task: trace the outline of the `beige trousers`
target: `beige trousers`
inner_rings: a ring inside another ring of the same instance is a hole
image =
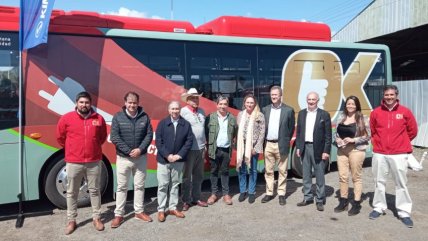
[[[116,202],[115,216],[124,216],[125,212],[125,207],[130,177],[133,176],[134,190],[134,209],[135,213],[142,213],[144,210],[144,203],[145,181],[146,176],[147,156],[142,154],[139,158],[124,157],[117,155],[116,164],[117,181]]]
[[[100,180],[101,170],[101,161],[96,161],[98,162],[84,163],[80,164],[76,163],[66,163],[67,183],[67,217],[69,221],[75,220],[77,216],[77,202],[80,188],[82,183],[82,179],[85,178],[87,182],[92,209],[93,215],[92,214],[93,219],[100,218],[101,208]]]
[[[278,165],[278,174],[279,172],[278,181],[278,189],[277,191],[278,195],[282,196],[286,194],[286,185],[287,173],[288,165],[287,167],[288,160],[288,156],[281,156],[279,150],[278,143],[266,142],[266,146],[264,151],[265,163],[265,171],[266,191],[266,195],[273,195],[274,190],[274,171],[275,165]]]
[[[345,146],[338,148],[337,164],[338,168],[339,175],[340,193],[340,197],[348,199],[348,194],[349,172],[351,173],[354,190],[354,201],[361,201],[362,189],[362,167],[365,157],[365,151],[361,151],[356,149],[354,144],[349,144]]]

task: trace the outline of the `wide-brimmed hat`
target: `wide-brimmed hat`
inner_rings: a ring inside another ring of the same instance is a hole
[[[198,92],[195,88],[190,88],[187,92],[182,94],[181,97],[181,98],[183,102],[187,102],[187,98],[190,96],[195,96],[199,97],[202,96],[202,92],[200,95]]]

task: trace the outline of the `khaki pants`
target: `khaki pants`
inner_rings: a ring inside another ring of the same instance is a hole
[[[134,189],[134,209],[135,213],[142,213],[144,210],[144,202],[145,182],[146,174],[147,156],[142,154],[139,158],[124,157],[117,155],[116,164],[117,180],[116,203],[115,216],[124,216],[125,212],[125,206],[127,198],[127,193],[129,184],[129,180],[132,174],[133,177]]]
[[[273,195],[274,183],[274,168],[277,163],[278,167],[278,174],[279,172],[278,181],[278,195],[282,196],[286,194],[286,188],[287,170],[288,156],[281,156],[279,150],[278,143],[266,142],[266,145],[264,153],[265,161],[265,171],[266,191],[266,195]]]
[[[349,144],[344,147],[338,148],[338,152],[337,163],[339,175],[340,193],[340,197],[347,199],[348,195],[349,172],[351,172],[353,185],[354,189],[354,201],[361,201],[362,189],[362,167],[365,157],[365,151],[361,151],[356,149],[354,144]]]
[[[89,192],[93,215],[92,214],[93,219],[100,218],[101,208],[100,180],[101,168],[101,160],[96,162],[86,163],[66,163],[67,183],[67,217],[69,221],[75,220],[77,216],[77,200],[83,177],[87,182]]]
[[[182,173],[184,162],[175,162],[166,164],[158,163],[157,166],[158,192],[157,194],[158,200],[158,212],[165,212],[169,210],[176,210],[178,202],[179,196],[179,191],[180,177]]]

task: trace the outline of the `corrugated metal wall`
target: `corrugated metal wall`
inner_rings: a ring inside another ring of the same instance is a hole
[[[405,29],[422,25],[428,23],[428,0],[376,0],[341,30],[333,36],[333,41],[350,42],[356,42],[384,35]]]
[[[399,88],[399,95],[400,103],[411,109],[417,121],[419,127],[417,136],[412,142],[412,144],[417,146],[428,147],[428,105],[426,97],[428,96],[428,79],[423,80],[401,81],[392,82]]]

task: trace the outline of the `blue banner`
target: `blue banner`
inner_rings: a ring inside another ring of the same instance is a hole
[[[51,15],[54,3],[54,0],[20,0],[20,32],[21,40],[20,49],[22,50],[31,48],[36,46],[42,43],[47,43],[48,28]]]

